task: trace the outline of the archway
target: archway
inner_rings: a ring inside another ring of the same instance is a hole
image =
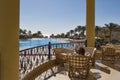
[[[19,0],[0,0],[0,8],[1,12],[0,17],[0,37],[1,35],[0,42],[0,80],[19,80],[19,4],[20,4]],[[94,3],[95,5],[95,0],[88,0],[86,1],[87,5],[87,21],[86,19],[87,23],[87,38],[88,46],[94,46],[94,29],[95,21],[94,17],[95,19],[95,15],[94,13],[95,11],[94,7],[95,9]]]

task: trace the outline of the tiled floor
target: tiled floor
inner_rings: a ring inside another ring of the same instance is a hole
[[[90,73],[88,78],[85,80],[120,80],[120,60],[117,60],[114,64],[109,61],[105,61],[97,60],[95,64],[95,67],[90,69]],[[53,76],[47,80],[70,80],[70,78],[68,76],[66,71],[61,71],[61,72],[56,74],[56,76]],[[81,80],[79,79],[73,79],[76,80]]]

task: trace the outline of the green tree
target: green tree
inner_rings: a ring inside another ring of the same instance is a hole
[[[74,33],[74,30],[70,30],[71,38]]]
[[[32,33],[30,29],[28,32],[29,39],[30,38],[32,38]]]
[[[27,34],[27,30],[25,28],[23,31],[23,34]]]
[[[50,38],[55,38],[55,36],[56,35],[52,34],[51,33]]]
[[[61,33],[61,38],[65,38],[65,34],[63,33]]]
[[[23,34],[23,31],[20,27],[20,32],[19,30],[20,34]]]
[[[38,31],[37,33],[37,37],[42,37],[43,36],[41,32],[42,31]]]
[[[100,26],[96,26],[95,29],[95,36],[98,37],[100,37],[98,35],[101,30],[101,27]]]
[[[70,36],[70,32],[67,32],[65,36],[65,37],[69,38]]]
[[[105,26],[109,29],[109,33],[110,39],[109,37],[110,40],[110,44],[112,40],[111,36],[112,38],[112,31],[115,31],[115,28],[119,25],[114,23],[108,23],[110,24],[105,24]]]
[[[81,31],[81,27],[83,26],[77,26],[78,32],[79,32],[79,36],[80,38]]]
[[[85,26],[82,26],[81,29],[81,36],[84,37],[86,35],[84,34],[86,29]]]
[[[77,34],[78,30],[77,26],[74,30],[75,33],[73,34]]]

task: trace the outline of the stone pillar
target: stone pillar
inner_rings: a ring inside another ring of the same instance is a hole
[[[19,80],[19,3],[20,5],[19,0],[0,0],[0,80]]]
[[[86,32],[87,46],[90,47],[94,47],[95,45],[95,0],[86,0],[86,9],[87,7],[86,11],[87,9],[86,14]]]

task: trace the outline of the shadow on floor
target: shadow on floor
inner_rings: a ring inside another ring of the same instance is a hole
[[[118,60],[114,61],[114,63],[110,61],[97,60],[98,64],[99,63],[105,64],[104,65],[109,67],[115,70],[120,72],[120,60]]]

